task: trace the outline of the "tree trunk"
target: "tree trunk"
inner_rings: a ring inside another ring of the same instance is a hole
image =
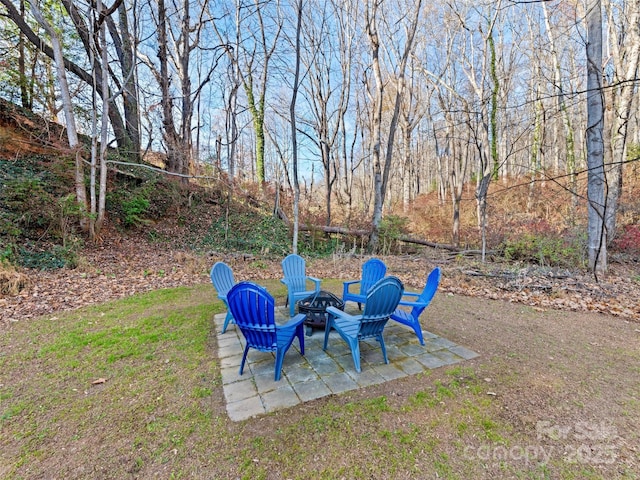
[[[490,146],[492,165],[492,175],[494,180],[498,180],[500,166],[498,152],[498,127],[497,122],[498,96],[500,85],[497,73],[497,64],[495,44],[493,36],[493,28],[491,28],[487,38],[490,56],[489,59],[490,64],[489,68],[490,76],[492,81],[491,96],[491,103],[489,123],[490,123],[490,138],[491,146]]]
[[[24,108],[31,110],[33,106],[32,88],[29,87],[32,83],[26,73],[26,58],[25,35],[20,31],[18,43],[18,62],[19,78],[21,98],[21,103]],[[20,12],[23,17],[25,13],[25,4],[24,0],[20,0]]]
[[[372,9],[369,0],[365,9],[365,18],[366,28],[371,48],[372,62],[372,68],[375,80],[376,89],[374,98],[371,139],[372,151],[374,194],[372,225],[372,230],[369,242],[369,247],[370,251],[374,251],[378,248],[379,234],[378,230],[382,217],[383,200],[382,187],[383,183],[381,159],[382,123],[382,112],[384,88],[380,65],[380,45],[377,28],[377,18],[378,1],[374,0]]]
[[[587,122],[586,137],[588,180],[587,190],[588,204],[588,254],[589,266],[596,277],[600,274],[605,274],[607,267],[607,237],[604,222],[605,210],[604,145],[603,139],[604,117],[604,105],[602,89],[602,23],[601,4],[600,0],[588,0],[586,18],[587,26]]]
[[[296,6],[297,20],[295,44],[295,67],[294,82],[292,88],[292,97],[290,105],[291,134],[292,146],[293,178],[294,176],[294,203],[293,207],[294,221],[292,248],[292,253],[297,254],[299,216],[300,190],[298,175],[298,155],[296,119],[296,103],[299,85],[300,65],[300,38],[301,32],[303,0],[298,0]]]
[[[576,157],[573,127],[567,106],[565,100],[562,73],[560,62],[558,55],[554,33],[555,29],[551,27],[550,17],[546,2],[541,2],[545,19],[545,27],[550,47],[553,62],[554,80],[553,85],[556,91],[556,98],[558,110],[562,116],[562,123],[564,132],[566,161],[565,164],[565,170],[569,175],[569,182],[570,188],[573,194],[573,204],[578,198],[577,191],[576,168]]]
[[[137,79],[137,71],[135,53],[135,47],[131,39],[133,35],[129,29],[128,15],[125,2],[118,7],[118,14],[120,29],[120,35],[122,42],[120,61],[123,72],[123,86],[122,90],[123,106],[125,121],[125,129],[128,135],[125,144],[120,147],[121,155],[131,159],[136,162],[140,160],[141,153],[140,120]],[[112,37],[115,35],[112,31]]]
[[[100,233],[104,224],[106,207],[107,161],[108,135],[108,114],[111,107],[111,100],[108,95],[108,89],[103,89],[102,98],[102,114],[100,148],[100,153],[99,157],[100,163],[100,174],[99,185],[98,206],[93,233],[94,240]],[[99,36],[101,44],[101,62],[103,66],[108,65],[108,55],[106,43],[106,25],[102,13],[103,7],[102,0],[97,0],[97,10],[101,21],[99,21]],[[101,80],[104,86],[108,84],[108,69],[103,67]]]
[[[397,68],[398,72],[396,80],[396,92],[393,105],[393,113],[390,121],[386,147],[384,167],[382,163],[381,143],[382,139],[382,116],[384,97],[384,86],[380,63],[380,42],[378,34],[377,17],[379,2],[374,0],[372,10],[368,2],[365,11],[366,28],[371,48],[372,58],[372,67],[374,74],[376,86],[375,104],[373,118],[373,125],[374,133],[372,154],[374,165],[374,208],[372,222],[372,231],[369,248],[372,252],[378,248],[379,234],[378,230],[380,225],[385,197],[388,186],[389,176],[393,155],[393,150],[401,103],[405,86],[405,73],[408,59],[413,47],[413,42],[421,11],[421,0],[417,1],[411,23],[406,32],[406,42]]]
[[[63,109],[65,116],[66,130],[70,148],[75,157],[75,171],[74,175],[75,181],[76,198],[80,209],[80,225],[85,232],[88,228],[87,215],[87,197],[84,182],[84,166],[77,131],[72,102],[67,79],[61,40],[57,32],[49,23],[45,18],[37,5],[33,1],[31,8],[34,17],[38,22],[47,32],[51,38],[52,46],[56,67],[56,76],[58,81]]]
[[[613,41],[614,84],[611,89],[612,103],[611,116],[613,121],[606,127],[611,133],[611,165],[606,169],[607,191],[605,221],[607,236],[607,242],[611,242],[615,237],[616,231],[616,219],[619,201],[622,191],[623,171],[627,141],[627,132],[636,90],[635,79],[637,74],[640,57],[640,0],[633,0],[625,4],[625,15],[628,19],[627,27],[623,34],[623,38]],[[610,24],[614,24],[610,13]],[[607,2],[608,11],[611,5]],[[610,32],[614,26],[609,26]]]
[[[89,74],[83,71],[71,70],[77,75],[98,91],[99,96],[112,97],[108,81],[111,74],[117,85],[121,85],[127,79],[116,79],[114,69],[102,64],[99,58],[93,55],[93,63],[90,69],[98,71],[98,83],[92,83],[90,79],[94,78],[93,74]],[[95,40],[90,32],[94,28],[88,26],[85,17],[78,10],[77,5],[70,0],[61,0],[64,6],[89,57],[92,57],[91,51],[94,47]],[[122,116],[117,108],[110,108],[109,113],[109,118],[118,147],[125,156],[132,148],[132,141]],[[110,29],[114,42],[114,46],[121,60],[121,53],[122,47],[118,30],[114,26]],[[121,4],[123,0],[117,0],[111,8],[102,13],[109,25],[113,23],[110,16]],[[107,71],[104,76],[101,71],[104,67]],[[120,67],[125,70],[125,65],[121,63]],[[69,69],[69,61],[66,68]],[[106,84],[102,79],[106,79]],[[130,34],[127,30],[126,35]]]
[[[160,64],[159,80],[161,95],[163,135],[165,141],[167,152],[167,162],[166,166],[168,171],[178,173],[182,173],[183,160],[181,158],[182,153],[179,143],[178,134],[175,128],[173,117],[173,102],[170,91],[171,84],[169,73],[167,22],[166,9],[164,0],[158,0],[158,57]]]

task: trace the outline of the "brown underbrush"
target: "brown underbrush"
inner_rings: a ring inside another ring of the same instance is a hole
[[[16,268],[5,261],[0,261],[0,295],[17,295],[21,290],[30,285],[29,277],[23,273],[16,270]]]

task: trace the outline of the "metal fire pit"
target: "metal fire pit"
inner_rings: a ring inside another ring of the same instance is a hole
[[[332,306],[342,310],[344,307],[344,302],[333,294],[322,290],[317,293],[309,296],[303,299],[298,302],[298,312],[306,314],[306,319],[304,323],[307,327],[306,335],[311,336],[314,328],[320,329],[324,329],[326,324],[327,317],[326,308]]]

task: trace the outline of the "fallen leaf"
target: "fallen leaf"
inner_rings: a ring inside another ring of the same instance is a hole
[[[107,380],[104,378],[99,378],[93,381],[92,380],[92,385],[105,384]]]

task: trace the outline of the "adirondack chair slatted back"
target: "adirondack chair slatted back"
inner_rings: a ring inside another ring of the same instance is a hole
[[[385,363],[388,361],[383,335],[384,328],[391,315],[396,309],[404,291],[403,283],[396,277],[390,276],[381,279],[370,288],[364,300],[365,304],[364,312],[360,315],[352,315],[334,307],[327,307],[328,319],[324,337],[323,350],[327,349],[331,329],[334,329],[349,346],[356,371],[361,373],[360,350],[360,339],[374,338],[379,342]]]
[[[260,351],[276,351],[277,344],[276,326],[274,316],[274,299],[265,288],[250,282],[239,282],[230,292],[228,296],[229,307],[238,326],[242,332],[249,346]]]
[[[370,289],[367,295],[360,327],[359,338],[369,338],[378,336],[383,329],[389,319],[390,315],[394,312],[402,296],[404,289],[402,282],[396,276],[388,276],[375,283]]]
[[[227,308],[227,312],[222,329],[222,333],[225,333],[229,324],[233,322],[233,317],[229,309],[227,301],[227,295],[230,290],[236,283],[232,270],[225,262],[216,262],[211,269],[210,276],[211,281],[218,294],[218,298],[222,300]]]
[[[226,296],[229,291],[236,283],[231,269],[225,262],[216,262],[213,266],[210,273],[211,282],[217,291],[219,296]]]
[[[434,297],[439,285],[441,276],[441,272],[439,267],[435,267],[430,273],[427,278],[427,281],[423,290],[418,300],[419,305],[412,308],[411,314],[415,319],[419,318],[422,313]]]
[[[290,315],[294,317],[296,303],[300,300],[312,294],[320,292],[320,284],[321,280],[317,278],[306,275],[306,264],[304,259],[300,256],[296,254],[291,254],[283,259],[282,266],[284,277],[281,281],[287,286],[287,302],[290,308]],[[307,288],[313,283],[312,289]]]
[[[362,274],[360,286],[360,295],[366,295],[371,287],[377,282],[385,276],[387,268],[383,261],[376,258],[372,258],[363,264],[362,269]]]
[[[411,307],[410,312],[403,308],[399,308],[395,310],[391,316],[391,319],[409,327],[413,329],[421,345],[425,344],[421,324],[419,318],[425,308],[429,305],[435,294],[439,285],[441,274],[439,267],[435,267],[429,274],[424,289],[420,294],[412,292],[405,292],[403,298],[400,303],[400,307]]]
[[[306,288],[306,267],[305,260],[297,254],[289,254],[282,262],[282,267],[284,276],[287,281],[289,287],[296,291],[304,291]]]
[[[306,317],[303,313],[292,318],[284,325],[276,325],[274,299],[265,288],[251,282],[239,282],[228,292],[228,303],[237,325],[244,337],[246,342],[238,374],[242,375],[249,350],[252,348],[264,352],[275,352],[275,362],[274,381],[280,380],[284,356],[295,338],[299,338],[300,354],[304,355],[304,327],[303,323]]]

